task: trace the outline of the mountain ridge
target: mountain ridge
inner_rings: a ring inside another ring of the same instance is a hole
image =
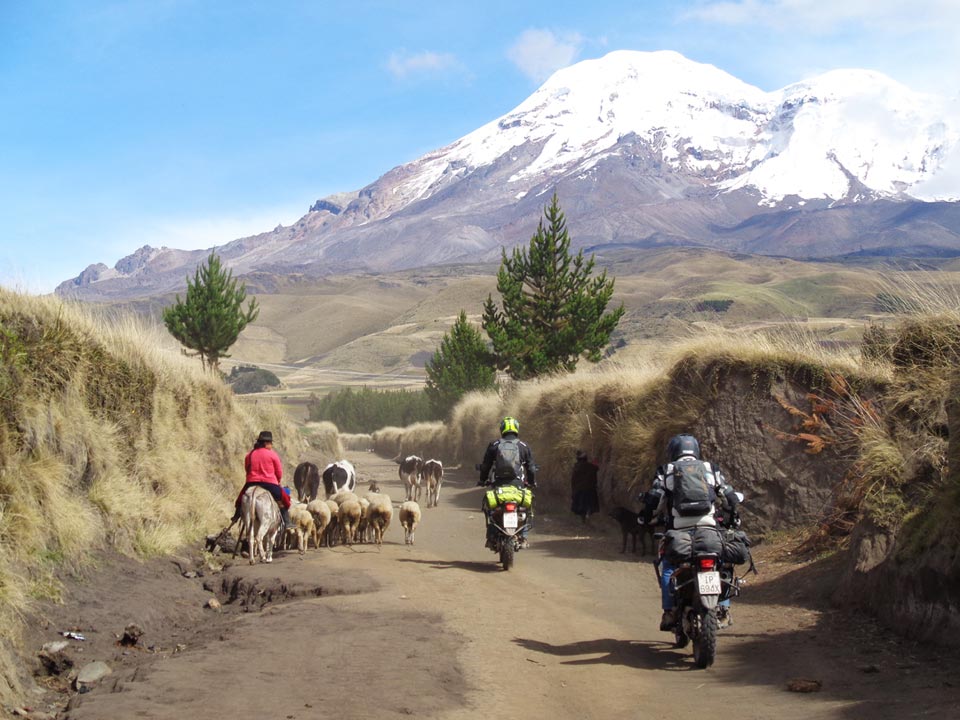
[[[944,100],[912,91],[878,72],[840,69],[767,93],[714,67],[691,61],[674,52],[617,51],[558,71],[519,106],[448,145],[392,169],[362,189],[321,198],[294,224],[225,244],[216,250],[236,275],[254,271],[324,273],[358,271],[380,272],[449,263],[496,261],[502,248],[525,242],[533,232],[552,191],[559,193],[575,248],[609,245],[702,245],[718,249],[795,257],[817,257],[927,245],[947,251],[960,249],[960,218],[943,208],[960,200],[960,123]],[[163,293],[178,288],[209,251],[183,251],[146,246],[110,269],[95,265],[57,288],[57,293],[89,298]],[[903,216],[927,214],[926,223],[891,224],[890,202],[901,206]]]

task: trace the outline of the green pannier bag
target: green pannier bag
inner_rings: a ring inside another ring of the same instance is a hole
[[[485,495],[485,507],[490,510],[507,502],[514,502],[528,510],[532,505],[533,495],[531,488],[521,488],[508,484],[495,487],[488,490]]]

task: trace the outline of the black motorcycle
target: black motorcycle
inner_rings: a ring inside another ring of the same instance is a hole
[[[698,668],[706,668],[713,664],[716,656],[718,631],[720,624],[718,613],[726,610],[718,603],[739,595],[742,579],[736,576],[733,564],[723,561],[725,551],[721,533],[713,528],[696,528],[686,532],[672,531],[668,534],[675,545],[681,545],[686,537],[689,544],[682,549],[674,547],[672,552],[681,554],[683,559],[671,558],[676,568],[670,579],[670,591],[673,596],[676,622],[673,628],[676,648],[684,648],[692,640],[694,661]],[[667,550],[668,542],[663,541],[664,535],[657,533],[661,540],[661,557]],[[659,557],[654,564],[659,584],[661,578],[660,567],[661,561]]]
[[[523,548],[523,538],[531,518],[532,492],[527,488],[510,485],[490,486],[490,482],[483,482],[483,486],[490,487],[483,501],[483,507],[487,523],[486,534],[486,547],[497,553],[504,570],[510,570],[514,564],[515,554]]]
[[[674,629],[677,648],[684,648],[692,639],[695,664],[700,668],[705,668],[713,664],[716,653],[719,624],[717,610],[723,588],[719,568],[719,557],[702,555],[682,564],[675,571],[670,580],[675,605],[676,623]]]
[[[528,513],[518,502],[507,501],[494,508],[488,515],[487,547],[497,553],[504,570],[510,570],[513,566],[515,553],[522,549],[522,532],[527,525]]]

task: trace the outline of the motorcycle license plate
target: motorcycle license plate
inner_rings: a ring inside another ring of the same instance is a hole
[[[719,595],[721,592],[721,584],[720,573],[716,571],[711,571],[707,572],[702,572],[698,573],[698,585],[700,595]]]
[[[518,513],[514,511],[515,512],[505,512],[503,518],[503,525],[505,529],[516,529],[518,526]]]

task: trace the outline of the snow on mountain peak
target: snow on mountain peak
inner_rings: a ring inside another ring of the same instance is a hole
[[[527,145],[540,147],[534,160],[517,169],[509,179],[520,194],[549,173],[583,172],[612,152],[624,136],[635,135],[676,171],[695,174],[720,190],[755,188],[769,205],[791,196],[837,200],[853,198],[856,193],[895,196],[916,189],[916,196],[925,199],[960,199],[960,189],[955,183],[931,182],[940,172],[954,178],[960,150],[960,119],[941,99],[915,92],[880,73],[866,70],[835,70],[767,93],[713,66],[692,61],[675,52],[617,51],[559,70],[515,109],[446,147],[411,163],[393,192],[397,200],[414,201]]]

